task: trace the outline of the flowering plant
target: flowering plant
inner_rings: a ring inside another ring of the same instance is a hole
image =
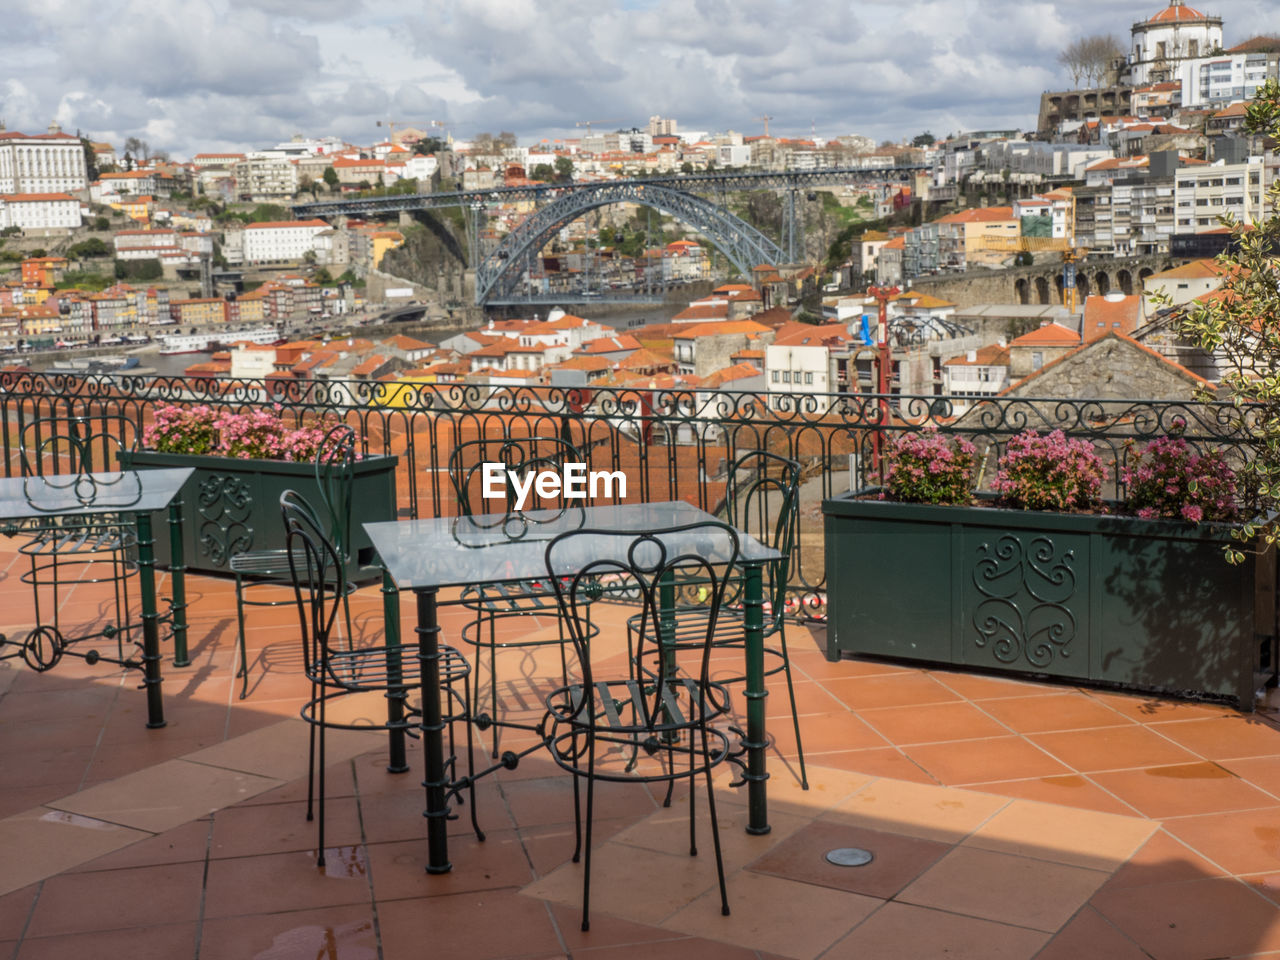
[[[1128,491],[1126,507],[1144,519],[1164,518],[1185,520],[1189,522],[1232,520],[1237,515],[1234,499],[1235,475],[1218,450],[1200,454],[1191,449],[1181,437],[1160,437],[1133,452],[1128,464],[1120,473]]]
[[[974,444],[960,437],[951,442],[939,434],[936,427],[927,427],[923,432],[903,434],[890,441],[885,452],[881,482],[884,488],[879,498],[915,503],[956,504],[966,503],[970,498],[976,461]]]
[[[1068,439],[1060,429],[1044,436],[1033,430],[1027,430],[1009,440],[1004,455],[998,460],[998,473],[992,487],[1009,506],[1030,510],[1087,510],[1099,505],[1106,468],[1088,440]]]
[[[242,414],[215,410],[204,404],[186,408],[171,405],[157,408],[152,423],[143,432],[144,446],[157,452],[224,456],[242,459],[273,459],[303,462],[314,461],[327,433],[338,423],[337,418],[326,418],[310,426],[289,430],[279,417],[280,405],[269,410],[261,409]]]

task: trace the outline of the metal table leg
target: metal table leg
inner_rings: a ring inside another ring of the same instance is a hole
[[[402,665],[399,653],[392,654],[392,648],[398,649],[401,645],[400,626],[399,593],[390,574],[384,570],[382,588],[384,603],[385,638],[388,649],[388,678],[392,686],[402,679]],[[390,689],[386,695],[388,703],[389,745],[388,773],[406,773],[409,769],[406,756],[405,731],[401,725],[405,716],[405,704],[408,697],[408,688],[401,686],[397,689]]]
[[[150,514],[143,512],[135,515],[137,528],[139,557],[138,562],[142,610],[144,687],[146,691],[148,713],[147,728],[157,728],[165,726],[161,689],[162,680],[160,663],[159,628],[154,574],[155,570],[154,543]]]
[[[747,712],[747,736],[743,743],[747,756],[747,769],[744,777],[747,782],[749,818],[746,832],[753,834],[768,834],[771,828],[768,822],[766,752],[767,744],[765,699],[768,695],[764,681],[764,635],[762,562],[743,563],[744,588],[745,686],[744,694]]]
[[[190,665],[187,633],[185,583],[185,559],[183,553],[182,501],[180,492],[169,507],[168,519],[170,538],[172,604],[171,608],[172,622],[171,626],[174,646],[174,667],[185,667]]]
[[[421,725],[425,764],[426,811],[428,842],[428,861],[426,872],[434,874],[451,871],[447,841],[447,790],[450,782],[445,770],[440,682],[440,630],[437,619],[436,588],[417,589],[417,612],[418,656],[420,663],[422,715]]]

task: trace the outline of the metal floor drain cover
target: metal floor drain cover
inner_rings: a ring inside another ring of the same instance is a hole
[[[833,849],[827,853],[825,857],[827,861],[835,865],[849,867],[863,866],[871,862],[874,857],[872,852],[863,848],[850,847]]]

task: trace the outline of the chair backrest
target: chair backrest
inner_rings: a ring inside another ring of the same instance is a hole
[[[19,439],[19,465],[22,476],[37,476],[79,474],[118,470],[119,453],[138,449],[139,435],[136,424],[121,414],[104,413],[93,415],[58,416],[39,418],[23,424]]]
[[[330,640],[346,588],[344,563],[311,504],[295,490],[285,490],[280,498],[290,572],[299,617],[305,669],[309,675],[316,676],[326,669],[330,650]]]
[[[763,544],[783,554],[783,559],[765,566],[765,592],[771,604],[770,621],[776,628],[785,613],[786,589],[793,560],[798,523],[799,490],[801,467],[797,461],[767,451],[755,450],[739,455],[729,466],[724,500],[717,514],[733,527],[749,534]]]
[[[518,493],[507,471],[521,478],[542,470],[560,471],[566,463],[583,462],[583,457],[574,445],[558,437],[532,436],[505,438],[483,438],[458,444],[451,453],[449,461],[449,478],[457,499],[459,514],[467,516],[486,514],[523,512],[538,509],[560,509],[572,504],[562,494],[546,498],[531,485],[523,503],[519,503]],[[485,464],[502,464],[499,482],[503,499],[484,499]]]
[[[731,526],[711,520],[696,523],[637,534],[633,531],[580,530],[562,534],[549,543],[544,556],[549,577],[554,585],[562,619],[575,648],[582,673],[583,700],[577,714],[592,724],[597,716],[595,682],[620,678],[600,676],[592,647],[591,605],[605,595],[622,596],[640,606],[634,664],[659,659],[662,640],[674,638],[678,629],[683,643],[692,628],[705,633],[696,681],[702,691],[708,687],[711,644],[726,591],[739,555],[739,538]],[[636,716],[642,713],[651,728],[661,725],[670,696],[664,671],[658,670],[655,681],[635,686],[631,697],[644,699],[636,705]],[[693,611],[674,605],[673,578],[693,574],[706,588],[706,603],[685,626],[678,622]],[[603,649],[602,657],[617,656],[617,649]],[[607,713],[613,705],[602,704]]]
[[[344,423],[331,428],[318,446],[315,461],[315,474],[322,504],[325,527],[336,551],[344,559],[349,557],[351,544],[351,523],[354,480],[354,466],[358,456],[358,440],[356,432]]]

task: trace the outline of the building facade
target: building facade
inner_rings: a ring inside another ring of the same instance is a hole
[[[64,133],[53,123],[46,134],[29,135],[18,132],[6,132],[0,127],[0,194],[43,193],[75,193],[87,189],[87,176],[83,146],[78,138]]]

